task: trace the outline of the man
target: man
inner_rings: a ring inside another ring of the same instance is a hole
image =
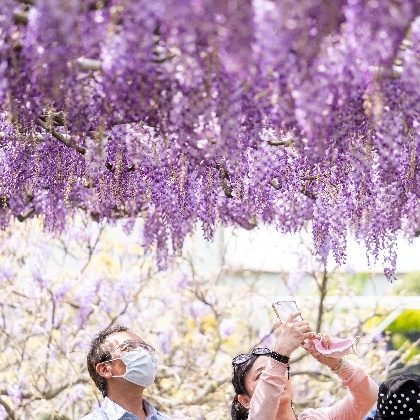
[[[171,420],[171,418],[156,410],[151,403],[143,399],[143,390],[154,383],[157,367],[156,363],[152,356],[154,349],[146,343],[137,335],[129,331],[126,327],[118,325],[101,331],[93,338],[87,357],[87,365],[90,376],[105,398],[101,407],[83,418],[83,420]]]

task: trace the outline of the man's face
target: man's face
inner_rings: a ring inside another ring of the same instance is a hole
[[[121,359],[118,359],[124,351],[124,343],[127,341],[137,341],[144,342],[141,337],[131,332],[127,331],[123,331],[110,335],[112,336],[107,337],[106,342],[111,350],[111,355],[110,359],[117,359],[107,365],[112,365],[111,368],[112,372],[112,376],[124,375],[126,372],[126,367],[124,363]]]

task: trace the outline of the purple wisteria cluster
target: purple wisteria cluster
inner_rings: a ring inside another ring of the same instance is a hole
[[[164,264],[168,254],[181,250],[184,239],[200,222],[206,237],[211,238],[217,225],[237,225],[249,230],[261,223],[275,224],[281,232],[296,232],[309,224],[321,259],[332,251],[338,263],[345,262],[346,239],[349,232],[364,244],[373,259],[383,252],[385,272],[390,278],[395,268],[397,234],[402,232],[410,239],[419,232],[420,74],[420,0],[299,0],[128,0],[3,0],[0,5],[0,227],[5,228],[13,216],[21,220],[43,214],[47,228],[61,230],[78,208],[91,215],[94,220],[144,217],[144,245],[157,248],[159,264]]]

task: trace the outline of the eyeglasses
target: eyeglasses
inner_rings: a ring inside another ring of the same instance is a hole
[[[232,366],[237,366],[242,364],[246,362],[250,359],[252,355],[262,356],[263,355],[268,355],[272,353],[271,349],[265,348],[256,348],[251,351],[251,352],[238,355],[232,361]]]
[[[119,350],[121,354],[126,353],[142,348],[152,354],[156,351],[155,350],[152,346],[148,344],[143,341],[133,340],[127,340],[120,344],[112,350],[110,352],[110,356],[111,358],[111,354]],[[111,361],[115,359],[112,359],[108,360],[108,357],[106,361]]]

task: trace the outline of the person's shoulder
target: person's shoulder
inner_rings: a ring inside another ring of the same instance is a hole
[[[81,420],[108,420],[108,416],[100,409],[98,409],[80,419]]]
[[[171,420],[173,419],[169,416],[165,414],[164,414],[158,410],[148,401],[144,399],[143,402],[149,418],[149,416],[150,414],[152,419],[165,420]]]

